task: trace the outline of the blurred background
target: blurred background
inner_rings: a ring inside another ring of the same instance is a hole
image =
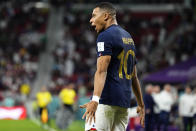
[[[93,78],[96,68],[96,40],[97,34],[90,26],[89,22],[93,8],[97,2],[103,2],[101,0],[16,0],[1,0],[0,3],[0,120],[0,130],[5,131],[32,131],[42,131],[46,130],[57,131],[84,131],[84,122],[81,118],[84,111],[78,107],[89,101],[93,90]],[[132,107],[130,110],[130,121],[126,131],[149,131],[158,130],[178,131],[182,130],[187,131],[196,131],[196,39],[196,0],[109,0],[116,6],[118,24],[131,33],[135,43],[137,51],[136,55],[138,60],[137,68],[146,107],[146,128],[142,130],[137,116],[134,110],[136,106],[134,95],[130,103]]]

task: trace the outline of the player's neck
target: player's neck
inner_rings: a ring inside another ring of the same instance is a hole
[[[116,20],[110,20],[112,21],[108,21],[105,26],[105,29],[103,30],[105,30],[112,25],[118,25]]]

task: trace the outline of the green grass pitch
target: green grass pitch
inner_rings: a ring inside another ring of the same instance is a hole
[[[0,131],[47,131],[49,130],[44,129],[40,126],[31,121],[32,120],[26,119],[28,120],[0,120]],[[67,130],[61,130],[57,129],[54,123],[53,121],[51,126],[52,127],[58,131],[84,131],[84,122],[82,121],[74,121],[69,127]]]

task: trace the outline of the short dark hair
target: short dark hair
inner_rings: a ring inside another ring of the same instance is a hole
[[[111,16],[115,18],[116,16],[116,9],[115,8],[111,3],[107,2],[102,2],[98,4],[94,7],[97,8],[99,8],[104,10],[110,13]]]

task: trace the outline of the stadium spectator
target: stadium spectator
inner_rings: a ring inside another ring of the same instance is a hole
[[[154,100],[152,96],[153,90],[153,86],[151,85],[147,85],[145,88],[144,100],[145,108],[145,112],[146,110],[145,115],[145,131],[151,131],[153,129],[154,123],[154,108],[155,104]]]
[[[153,88],[153,92],[152,95],[155,103],[154,108],[154,116],[153,120],[154,118],[153,122],[154,120],[153,124],[154,122],[153,128],[154,126],[154,131],[155,129],[156,131],[159,126],[159,119],[160,109],[158,105],[159,101],[160,97],[159,99],[160,91],[160,86],[159,85],[155,85]]]
[[[23,101],[23,103],[24,103],[28,96],[30,92],[30,85],[28,84],[22,84],[20,87],[21,101]]]
[[[160,92],[159,101],[158,105],[160,109],[160,113],[159,118],[160,125],[159,130],[160,128],[163,129],[165,131],[167,131],[168,130],[169,120],[171,108],[174,103],[175,102],[171,92],[171,85],[167,84],[165,84],[164,87],[163,91]]]
[[[193,121],[193,117],[194,113],[193,110],[194,106],[195,102],[194,104],[194,99],[192,93],[192,89],[188,86],[186,86],[184,94],[180,97],[179,104],[179,113],[182,118],[183,116],[184,131],[192,131]],[[189,130],[188,128],[189,126]]]

